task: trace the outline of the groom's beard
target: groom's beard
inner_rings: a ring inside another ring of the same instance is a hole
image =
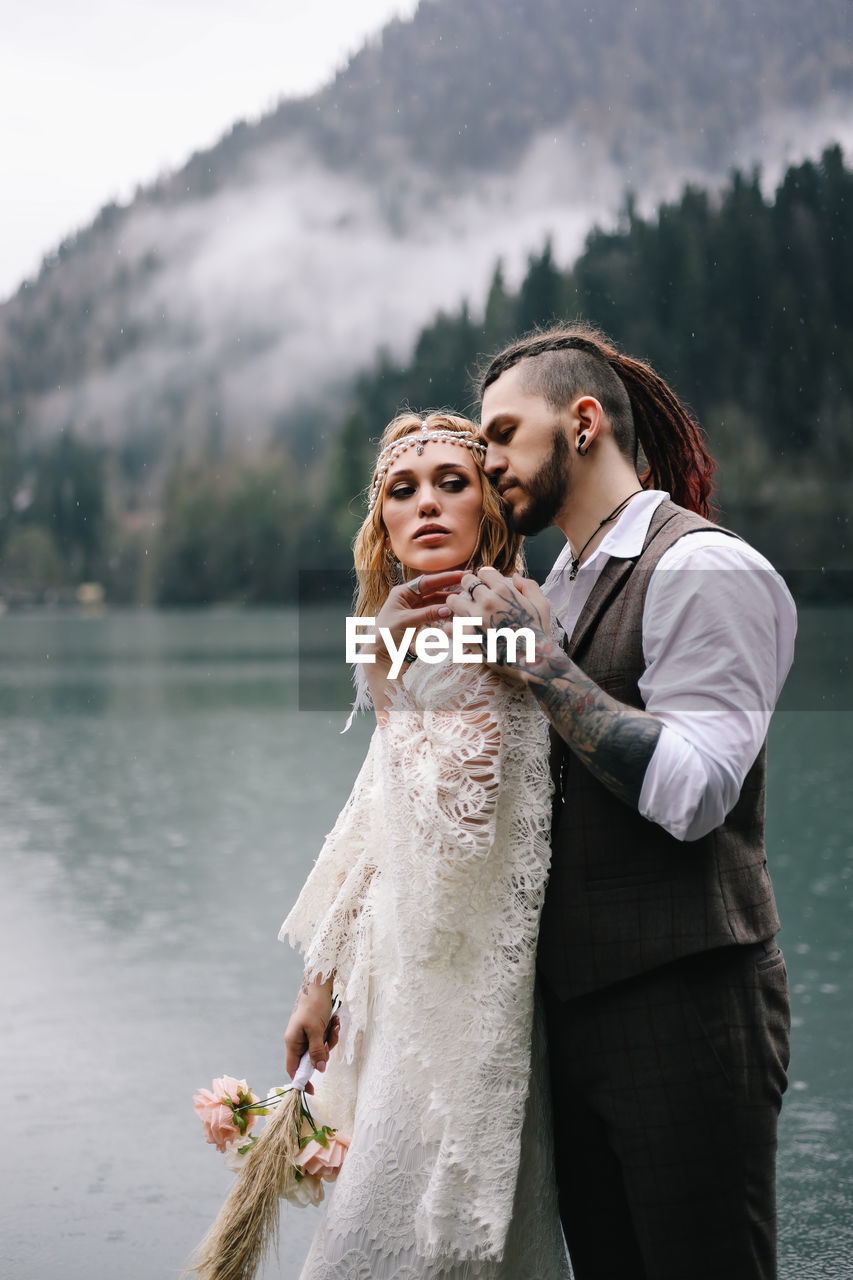
[[[558,512],[565,502],[571,480],[571,458],[568,442],[562,430],[557,429],[554,434],[552,450],[539,469],[527,482],[519,486],[527,496],[528,502],[515,512],[505,503],[506,520],[515,531],[527,536],[533,536],[552,524]]]

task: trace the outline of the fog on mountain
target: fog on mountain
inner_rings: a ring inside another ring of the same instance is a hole
[[[470,403],[467,372],[482,352],[517,327],[582,312],[657,364],[697,408],[722,459],[721,490],[732,509],[749,508],[753,540],[772,539],[753,480],[796,471],[800,498],[838,468],[851,418],[850,264],[836,253],[849,223],[850,177],[832,143],[853,148],[853,56],[848,5],[835,0],[809,10],[788,0],[676,2],[528,0],[423,0],[411,21],[393,21],[321,93],[286,102],[255,126],[237,125],[221,142],[123,207],[109,206],[0,309],[0,590],[10,600],[52,598],[96,578],[114,601],[289,600],[297,564],[344,563],[374,440],[398,404]],[[809,420],[833,425],[808,441],[786,425],[785,406],[804,392],[793,371],[820,368]],[[830,358],[823,360],[814,329],[829,337]],[[721,277],[733,291],[721,306]]]

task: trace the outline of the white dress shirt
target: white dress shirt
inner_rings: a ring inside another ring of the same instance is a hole
[[[749,545],[714,529],[685,535],[663,554],[649,582],[642,622],[642,644],[646,668],[638,684],[646,709],[664,725],[644,778],[638,811],[680,840],[697,840],[721,824],[736,802],[744,780],[766,736],[769,721],[793,658],[796,610],[785,583],[769,562]],[[655,508],[669,495],[652,489],[635,496],[570,583],[571,549],[567,543],[542,587],[569,638],[597,578],[610,557],[633,557],[641,552]]]

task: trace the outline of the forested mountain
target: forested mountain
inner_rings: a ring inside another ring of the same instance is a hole
[[[375,451],[371,428],[390,419],[399,406],[454,405],[478,412],[476,377],[485,357],[517,335],[554,320],[581,318],[602,328],[627,352],[644,356],[662,373],[703,425],[717,466],[715,483],[717,511],[789,573],[798,590],[808,599],[849,596],[853,554],[850,540],[853,488],[853,175],[835,146],[816,163],[809,161],[788,170],[773,197],[764,198],[757,176],[736,173],[721,194],[687,186],[680,199],[643,218],[629,200],[616,231],[593,229],[573,267],[560,269],[549,244],[531,258],[519,290],[507,289],[500,263],[482,305],[473,314],[467,305],[438,317],[420,333],[412,359],[400,365],[386,356],[358,378],[338,445],[330,510],[345,541],[356,529],[364,509],[347,501],[353,477],[369,475]]]
[[[363,497],[381,428],[404,403],[420,408],[450,405],[475,412],[477,364],[512,336],[558,318],[582,317],[605,328],[627,351],[649,357],[701,420],[718,463],[717,500],[723,517],[777,561],[804,599],[836,598],[846,592],[852,564],[848,540],[853,466],[853,176],[838,147],[788,171],[773,198],[764,197],[756,175],[736,175],[719,195],[688,186],[678,200],[645,217],[628,201],[618,230],[592,229],[574,266],[558,266],[549,243],[531,257],[519,288],[508,287],[500,262],[482,299],[438,315],[419,333],[411,359],[396,361],[386,352],[356,378],[325,449],[297,456],[278,445],[254,462],[241,456],[176,463],[170,472],[155,528],[146,517],[115,519],[115,457],[64,433],[32,463],[28,501],[18,505],[13,484],[0,491],[0,576],[43,592],[61,583],[95,577],[106,583],[110,599],[151,599],[162,603],[277,602],[295,598],[299,570],[347,566],[350,540],[364,513]],[[529,550],[533,569],[544,573],[547,553],[534,542]],[[10,453],[2,476],[15,475]]]
[[[357,433],[379,434],[393,392],[417,402],[458,399],[452,372],[492,342],[498,313],[513,331],[555,313],[584,311],[676,379],[686,395],[713,348],[723,377],[714,404],[734,434],[735,409],[766,393],[785,416],[797,369],[811,367],[811,349],[792,364],[785,354],[811,320],[796,299],[835,297],[845,284],[821,236],[836,236],[837,206],[794,211],[785,224],[772,193],[790,158],[815,157],[834,139],[853,149],[853,44],[849,3],[829,0],[807,8],[791,0],[650,0],[639,6],[630,0],[423,0],[412,21],[394,21],[319,94],[283,104],[256,125],[237,125],[220,143],[121,207],[111,206],[46,261],[39,276],[0,307],[0,579],[58,582],[96,576],[127,597],[181,599],[201,553],[179,548],[182,512],[194,510],[197,545],[216,538],[224,510],[266,512],[268,538],[300,558],[316,561],[329,509],[336,513],[337,555],[348,525],[337,500],[361,478],[340,473]],[[260,544],[246,544],[197,577],[193,597],[280,598],[289,591],[281,567],[259,573]],[[842,166],[812,165],[821,191]],[[367,393],[378,351],[381,408]],[[773,277],[785,242],[794,276]],[[832,376],[820,388],[823,414],[835,405]],[[553,305],[542,307],[535,272],[554,289]],[[781,354],[778,391],[762,379]],[[722,295],[719,252],[736,294]],[[766,239],[772,222],[784,238],[770,255]],[[723,208],[729,210],[722,244],[712,240]],[[771,307],[773,337],[753,326]],[[423,351],[431,351],[427,381],[419,382]],[[719,193],[736,165],[746,175]],[[504,266],[482,311],[498,258]]]
[[[378,39],[359,52],[329,86],[309,100],[285,103],[255,129],[237,128],[220,146],[200,157],[178,179],[172,191],[182,200],[186,184],[208,192],[239,173],[239,166],[252,151],[298,132],[329,165],[368,174],[392,190],[400,161],[430,169],[443,180],[474,170],[508,170],[543,131],[562,128],[568,121],[597,148],[607,147],[622,170],[658,151],[724,173],[732,163],[732,141],[752,124],[766,127],[782,108],[802,112],[853,92],[850,41],[853,30],[849,6],[839,0],[823,0],[811,8],[781,0],[690,0],[647,0],[641,5],[625,0],[425,0],[410,21],[393,20]]]

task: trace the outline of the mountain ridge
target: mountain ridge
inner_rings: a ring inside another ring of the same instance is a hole
[[[766,198],[757,176],[738,173],[716,194],[692,185],[646,218],[629,199],[616,229],[590,232],[581,255],[568,270],[555,263],[550,244],[533,256],[517,290],[497,265],[486,297],[437,314],[420,330],[410,358],[397,362],[385,351],[360,373],[328,431],[310,406],[290,449],[282,440],[257,458],[224,451],[212,437],[206,456],[174,459],[154,511],[128,490],[127,477],[147,470],[144,449],[122,455],[64,432],[35,456],[16,451],[15,433],[0,412],[0,595],[14,605],[73,597],[75,585],[96,581],[112,603],[204,604],[222,600],[249,604],[292,600],[303,569],[322,596],[329,568],[346,580],[350,541],[364,513],[357,492],[371,472],[380,427],[405,404],[421,409],[443,405],[478,414],[472,377],[485,358],[515,336],[560,317],[580,316],[606,330],[623,349],[648,357],[702,423],[718,466],[716,487],[725,520],[782,567],[798,597],[827,602],[846,599],[850,557],[847,543],[853,412],[853,265],[848,230],[853,199],[853,174],[837,145],[788,170],[771,199]],[[534,577],[548,572],[548,538],[527,548]]]
[[[628,187],[648,206],[675,193],[687,178],[722,179],[733,164],[780,166],[810,127],[812,154],[850,122],[853,78],[850,7],[833,0],[807,12],[791,0],[719,0],[683,7],[674,0],[600,0],[595,6],[556,0],[423,0],[411,20],[394,20],[315,95],[286,101],[256,124],[238,124],[212,148],[195,154],[175,174],[142,190],[128,206],[106,206],[87,230],[60,246],[37,277],[0,308],[0,394],[34,443],[66,430],[146,461],[152,495],[174,460],[234,451],[258,454],[275,439],[309,438],[311,420],[331,429],[352,378],[384,344],[399,355],[434,311],[483,293],[498,257],[517,278],[529,253],[549,234],[564,261],[578,252],[591,225],[614,218]]]

